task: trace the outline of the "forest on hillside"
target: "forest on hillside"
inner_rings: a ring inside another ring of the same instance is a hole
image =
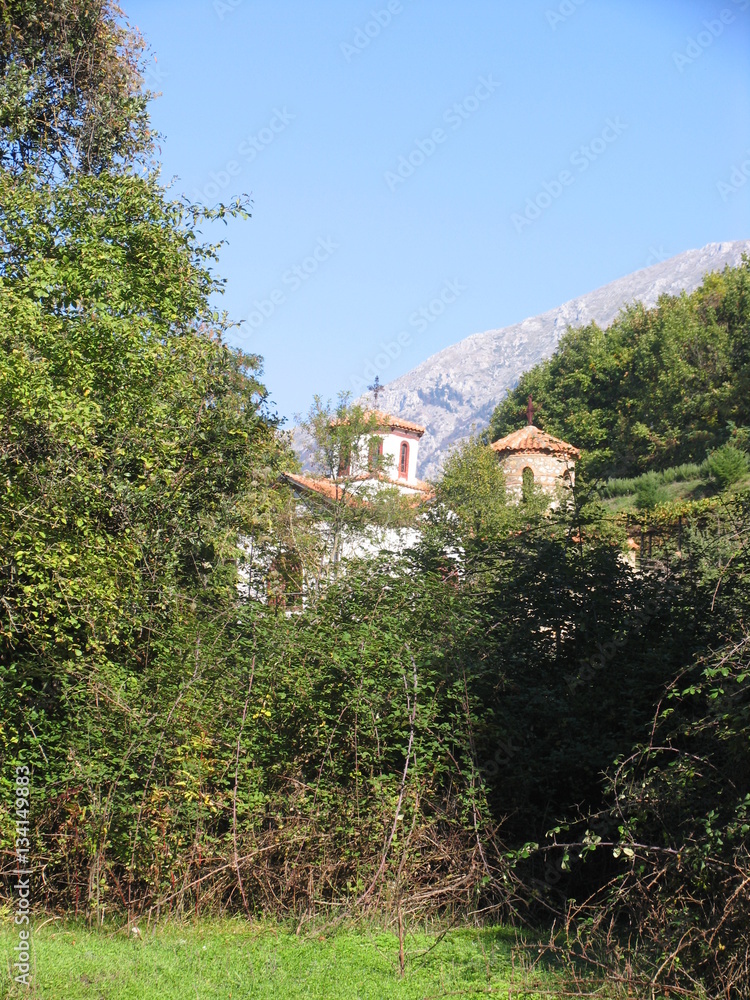
[[[207,211],[173,198],[160,182],[142,82],[142,43],[107,4],[84,4],[92,19],[76,19],[48,0],[27,0],[2,22],[0,163],[0,759],[0,826],[3,898],[10,905],[15,875],[17,772],[28,778],[35,911],[122,922],[231,913],[293,919],[297,928],[315,916],[505,922],[541,931],[548,944],[533,958],[567,968],[572,992],[733,998],[750,996],[750,586],[750,495],[739,479],[681,510],[678,536],[668,505],[648,515],[658,527],[650,558],[624,559],[631,522],[609,510],[592,486],[598,479],[700,460],[729,441],[743,452],[750,383],[749,265],[708,278],[695,294],[628,311],[608,330],[571,330],[554,357],[529,373],[493,417],[493,437],[516,426],[512,413],[529,392],[544,404],[538,422],[584,450],[580,488],[556,508],[532,489],[519,504],[508,496],[494,455],[482,441],[467,441],[450,457],[430,505],[374,510],[346,502],[344,454],[363,414],[344,400],[334,422],[319,403],[313,414],[345,499],[304,511],[282,478],[297,462],[267,402],[260,360],[227,347],[228,318],[212,309],[218,248],[205,243],[198,227],[232,212],[249,214],[244,202]],[[324,550],[338,531],[361,530],[374,520],[419,528],[419,542],[412,549],[334,565]],[[294,553],[315,585],[294,608],[270,586],[261,597],[243,590],[242,568],[248,554]]]
[[[494,441],[517,427],[519,409],[524,409],[529,393],[541,404],[537,422],[550,432],[576,444],[585,452],[583,467],[589,478],[624,477],[705,459],[709,452],[732,440],[747,450],[750,421],[750,262],[745,258],[742,266],[707,275],[702,285],[690,294],[662,297],[656,308],[648,309],[637,303],[625,309],[609,328],[602,330],[595,323],[566,332],[553,356],[524,374],[518,384],[496,408],[490,421],[489,438]]]

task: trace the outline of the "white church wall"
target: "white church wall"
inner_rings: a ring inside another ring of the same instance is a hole
[[[386,477],[407,483],[417,481],[418,448],[420,439],[418,435],[403,431],[393,430],[378,436],[382,437],[383,473]],[[358,454],[352,457],[349,473],[353,476],[366,474],[370,466],[369,443],[361,444]],[[409,448],[408,459],[407,476],[405,480],[399,476],[399,467],[402,442],[407,442]]]
[[[399,478],[398,474],[401,446],[403,442],[407,442],[409,448],[408,461],[408,472],[406,482],[414,482],[417,478],[417,466],[419,438],[416,434],[409,434],[405,432],[393,431],[383,436],[383,456],[390,460],[385,471],[393,479]]]

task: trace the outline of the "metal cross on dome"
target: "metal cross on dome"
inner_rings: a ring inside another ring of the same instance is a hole
[[[532,395],[528,395],[528,402],[525,411],[520,411],[521,415],[525,415],[529,426],[533,425],[534,421],[534,415],[538,412],[541,407],[533,403]]]

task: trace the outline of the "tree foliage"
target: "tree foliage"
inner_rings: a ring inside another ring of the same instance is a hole
[[[734,428],[750,425],[750,264],[746,258],[741,266],[708,276],[695,292],[677,297],[661,296],[657,308],[647,310],[640,305],[628,306],[606,331],[593,324],[566,332],[553,356],[524,374],[517,385],[497,407],[490,421],[490,440],[496,440],[516,427],[518,409],[530,393],[543,404],[539,420],[548,431],[576,444],[585,451],[582,469],[592,477],[629,476],[686,462],[702,461],[709,451],[724,444]]]
[[[705,991],[712,997],[746,997],[750,986],[749,912],[750,888],[750,754],[747,737],[750,718],[748,603],[748,496],[735,498],[722,512],[730,530],[718,531],[718,518],[701,530],[692,530],[678,578],[677,601],[685,604],[688,592],[702,622],[694,632],[697,643],[674,672],[656,704],[653,719],[631,752],[620,755],[608,770],[602,811],[593,819],[599,833],[583,837],[584,868],[604,865],[612,879],[593,883],[594,892],[575,907],[569,921],[576,956],[597,966],[614,918],[622,928],[622,938],[632,933],[637,946],[629,956],[619,945],[620,962],[610,960],[611,974],[625,979],[632,988],[653,991]],[[580,842],[569,850],[582,854]]]
[[[131,168],[138,162],[145,165],[151,159],[154,137],[149,127],[147,104],[150,94],[143,89],[144,44],[138,32],[126,24],[118,6],[109,0],[6,0],[0,13],[0,169],[16,173],[29,169],[44,176],[70,176],[77,173],[98,173],[116,166]]]
[[[746,453],[729,442],[709,454],[707,461],[708,469],[711,476],[722,489],[733,485],[743,479],[750,469],[750,462]]]
[[[43,872],[34,904],[89,915],[238,911],[306,915],[321,911],[498,914],[565,929],[575,977],[588,960],[635,993],[700,990],[711,998],[747,997],[750,780],[748,749],[748,508],[742,490],[689,510],[676,527],[669,509],[649,515],[660,528],[652,561],[629,559],[624,525],[578,486],[562,504],[534,489],[518,502],[508,496],[494,452],[475,439],[455,450],[427,508],[364,487],[388,477],[377,452],[378,418],[342,398],[336,408],[316,400],[308,422],[332,496],[302,506],[282,475],[298,467],[267,408],[259,361],[225,345],[226,318],[211,310],[217,249],[200,241],[193,208],[170,200],[154,175],[135,169],[150,140],[138,83],[139,43],[108,4],[29,2],[2,8],[0,191],[0,757],[31,767],[34,853]],[[533,391],[550,430],[584,447],[589,474],[649,472],[666,464],[708,459],[716,478],[729,483],[746,463],[750,361],[747,260],[687,296],[625,311],[607,332],[592,326],[567,334],[554,358],[532,370],[493,416],[493,435],[512,429],[521,399]],[[349,561],[311,603],[293,609],[241,585],[247,553],[304,554],[322,523],[335,537],[376,529],[419,528],[418,545]],[[15,836],[9,771],[0,776],[0,837],[8,860]],[[642,507],[653,507],[665,477],[642,476]],[[1,871],[7,894],[13,878],[10,860]]]
[[[60,134],[3,132],[0,180],[0,489],[0,752],[5,760],[21,757],[32,767],[37,791],[36,837],[54,887],[58,870],[86,872],[84,897],[67,894],[66,901],[87,907],[113,886],[104,873],[109,846],[120,859],[120,898],[130,891],[142,836],[157,764],[176,759],[189,771],[201,741],[190,720],[201,695],[237,653],[237,539],[267,530],[278,504],[275,481],[290,461],[265,408],[259,361],[225,346],[226,321],[211,310],[210,296],[221,288],[210,270],[217,250],[200,242],[192,212],[168,199],[154,175],[137,176],[127,137],[140,128],[140,104],[123,98],[112,130],[96,102],[103,98],[85,66],[68,81],[65,59],[111,59],[111,86],[127,98],[129,69],[135,57],[106,5],[40,7],[4,8],[7,45],[6,80],[23,53],[40,78],[21,74],[27,85],[64,101],[65,109],[48,108]],[[2,835],[12,837],[7,794],[2,809]],[[51,47],[65,47],[62,69]],[[102,143],[85,139],[92,128]]]
[[[507,525],[511,509],[507,498],[504,474],[495,454],[478,438],[470,438],[459,444],[447,459],[436,488],[436,500],[458,520],[464,532],[480,537],[485,533],[495,534]]]

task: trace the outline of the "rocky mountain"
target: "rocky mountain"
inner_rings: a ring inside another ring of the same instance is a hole
[[[609,325],[625,305],[639,301],[648,306],[655,305],[660,295],[691,291],[701,284],[705,274],[739,264],[743,252],[750,254],[749,240],[709,244],[701,249],[688,251],[614,281],[592,292],[569,301],[554,309],[511,326],[472,335],[432,356],[411,371],[387,384],[379,400],[379,408],[425,425],[427,431],[420,445],[419,476],[428,479],[437,477],[442,461],[455,442],[486,425],[495,406],[516,383],[522,373],[553,353],[562,334],[571,326],[580,326],[595,321],[601,326]]]

